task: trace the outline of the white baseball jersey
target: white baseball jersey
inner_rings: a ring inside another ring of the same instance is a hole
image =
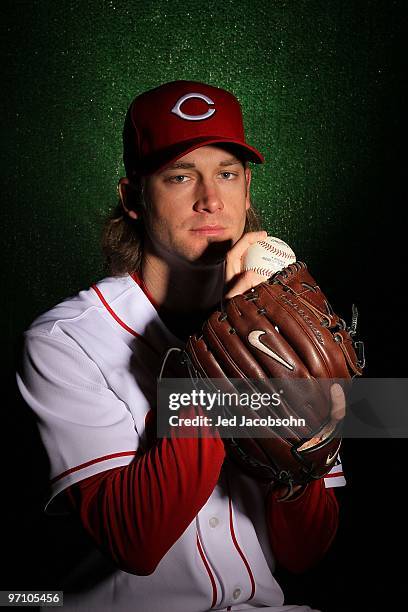
[[[74,297],[69,298],[38,318],[26,333],[22,368],[17,377],[21,393],[38,418],[39,431],[50,461],[51,492],[45,508],[48,513],[60,512],[58,494],[72,484],[109,469],[129,464],[145,441],[145,417],[156,402],[156,381],[160,362],[168,347],[184,345],[164,325],[151,302],[131,275],[107,278]],[[283,605],[283,593],[273,575],[275,563],[270,547],[264,509],[264,488],[225,461],[219,482],[206,503],[186,530],[165,555],[151,575],[139,576],[118,570],[106,573],[88,589],[77,594],[65,594],[64,610],[99,610],[143,612],[198,612],[212,609],[228,611],[260,609],[278,612],[310,612],[310,607]],[[327,487],[346,484],[339,462],[324,479]]]

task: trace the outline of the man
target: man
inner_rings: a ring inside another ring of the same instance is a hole
[[[258,283],[252,272],[241,273],[241,258],[248,246],[266,235],[264,231],[251,231],[250,170],[248,162],[262,163],[262,154],[245,142],[240,105],[230,92],[197,82],[176,81],[146,92],[134,100],[128,112],[124,133],[124,158],[127,176],[119,181],[120,207],[105,226],[104,249],[112,274],[38,318],[27,331],[23,362],[18,378],[21,394],[37,415],[41,436],[51,464],[51,491],[46,510],[75,512],[95,545],[95,554],[83,567],[94,579],[80,590],[73,579],[67,581],[64,605],[67,610],[134,610],[140,612],[196,612],[204,610],[263,610],[307,612],[310,607],[283,605],[283,594],[273,575],[277,563],[294,572],[302,572],[322,557],[337,531],[338,509],[332,486],[345,484],[338,464],[327,477],[294,491],[287,501],[279,501],[283,492],[247,478],[228,460],[220,437],[155,438],[156,379],[168,347],[183,347],[188,335],[197,330],[218,303]],[[332,392],[332,412],[335,419],[344,414],[344,395]]]

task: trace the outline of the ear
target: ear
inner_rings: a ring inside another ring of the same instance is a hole
[[[245,170],[246,191],[246,210],[247,210],[251,207],[250,194],[250,188],[252,175],[250,167],[246,167]]]
[[[120,178],[118,185],[118,193],[120,200],[122,206],[124,211],[132,220],[136,220],[141,216],[140,205],[137,200],[138,200],[135,196],[135,187],[133,186],[128,178]]]

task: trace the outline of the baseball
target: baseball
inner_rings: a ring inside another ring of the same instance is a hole
[[[296,261],[296,255],[287,243],[273,236],[269,236],[265,239],[257,242],[250,246],[245,253],[243,259],[243,271],[252,270],[256,272],[260,277],[261,282],[265,280],[281,269]]]

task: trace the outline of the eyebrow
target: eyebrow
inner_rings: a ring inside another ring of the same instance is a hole
[[[195,164],[190,162],[185,162],[177,161],[172,164],[168,166],[164,169],[164,171],[173,169],[177,169],[181,168],[183,169],[196,168]],[[241,164],[240,160],[236,158],[231,158],[224,160],[219,163],[219,166],[222,167],[228,166],[236,164]]]

